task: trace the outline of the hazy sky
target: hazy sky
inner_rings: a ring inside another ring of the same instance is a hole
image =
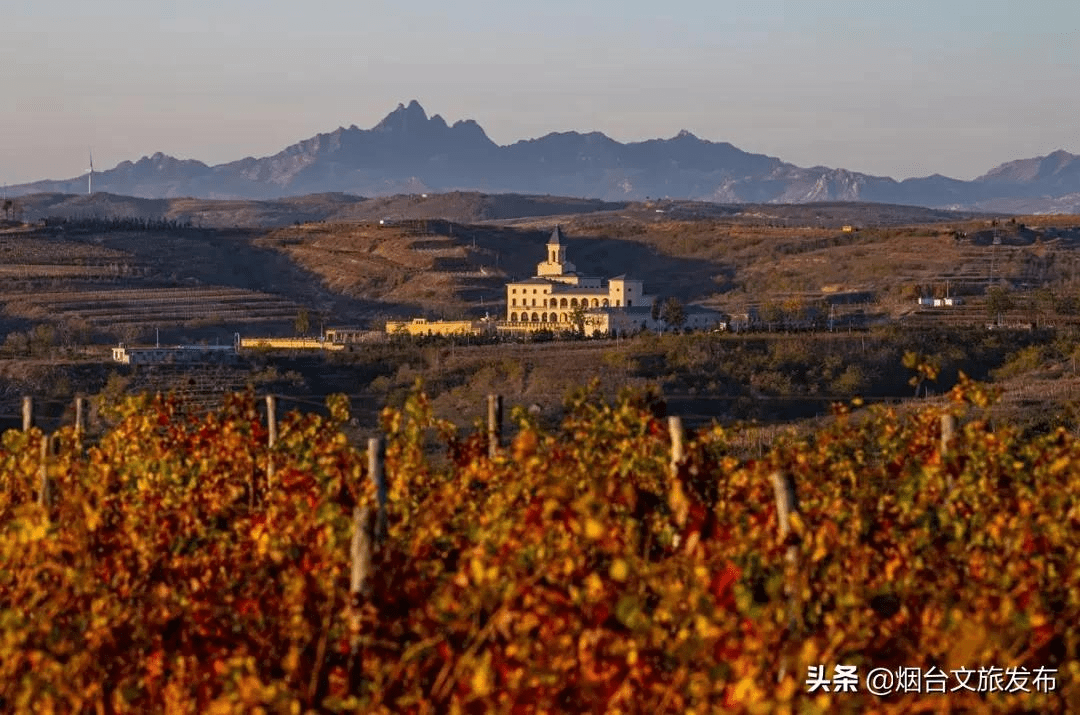
[[[400,103],[414,99],[449,121],[475,118],[498,144],[565,130],[600,130],[621,141],[674,136],[680,129],[805,166],[824,165],[903,178],[937,173],[969,179],[1004,161],[1045,154],[1059,148],[1080,154],[1080,3],[1075,0],[740,0],[540,0],[530,3],[477,0],[342,0],[5,0],[0,16],[0,183],[75,177],[86,169],[88,146],[99,170],[158,151],[211,164],[274,153],[297,141],[342,126],[371,127]]]

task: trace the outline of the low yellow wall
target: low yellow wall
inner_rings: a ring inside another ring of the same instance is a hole
[[[386,321],[386,332],[390,335],[405,333],[412,336],[433,335],[477,335],[481,334],[481,328],[473,321],[425,321],[415,320],[411,321]]]
[[[315,338],[301,338],[241,337],[239,345],[241,349],[287,349],[344,350],[344,345],[325,342]]]

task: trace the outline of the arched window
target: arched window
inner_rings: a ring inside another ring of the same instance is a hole
[[[592,307],[599,307],[599,300],[593,297],[592,302]]]
[[[517,322],[518,318],[518,316],[516,312],[512,312],[510,318],[511,322]]]
[[[568,301],[565,297],[563,298],[562,298],[560,302],[559,307],[564,308],[568,307]]]
[[[564,322],[569,322],[569,318],[568,314],[564,312],[561,316],[561,320]]]
[[[534,312],[532,314],[532,322],[539,322],[539,317],[538,313]]]
[[[544,312],[541,317],[541,321],[545,323],[548,322],[548,313]]]
[[[573,307],[577,307],[578,303],[577,298],[571,298],[570,302],[570,306]]]
[[[609,307],[609,301],[606,297],[604,300],[603,298],[602,305],[604,307]]]

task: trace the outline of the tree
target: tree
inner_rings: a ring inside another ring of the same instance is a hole
[[[781,305],[774,301],[768,301],[762,308],[762,316],[768,325],[770,331],[775,330],[777,325],[783,321],[784,317],[784,312]]]
[[[902,365],[916,373],[909,380],[909,385],[913,385],[915,397],[919,395],[920,388],[923,388],[924,397],[929,395],[924,385],[926,381],[935,382],[940,372],[940,362],[927,355],[913,351],[907,351],[903,357]]]
[[[28,335],[29,345],[29,350],[31,354],[46,357],[56,343],[56,330],[51,325],[45,324],[38,324],[32,329]]]
[[[668,325],[675,328],[679,328],[686,322],[687,318],[685,309],[682,303],[676,297],[671,297],[665,300],[660,310],[660,318]]]
[[[310,316],[308,310],[305,308],[300,308],[294,323],[295,331],[302,336],[306,336],[310,329]]]
[[[30,351],[30,340],[28,334],[17,331],[13,331],[7,334],[1,349],[10,357],[19,357],[29,355]]]
[[[570,321],[575,327],[576,332],[579,334],[584,334],[585,311],[586,309],[584,305],[580,304],[570,309],[569,316]]]
[[[987,309],[990,317],[1000,319],[1001,314],[1011,310],[1014,306],[1014,301],[1007,289],[1001,286],[993,286],[988,290]]]

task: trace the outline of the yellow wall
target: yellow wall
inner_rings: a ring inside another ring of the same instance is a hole
[[[239,345],[240,349],[313,349],[340,350],[344,349],[344,345],[324,342],[316,338],[303,338],[241,337]]]
[[[474,321],[428,321],[424,319],[415,319],[411,321],[386,321],[386,332],[391,335],[403,333],[413,336],[430,335],[479,335],[482,331],[480,326]]]

